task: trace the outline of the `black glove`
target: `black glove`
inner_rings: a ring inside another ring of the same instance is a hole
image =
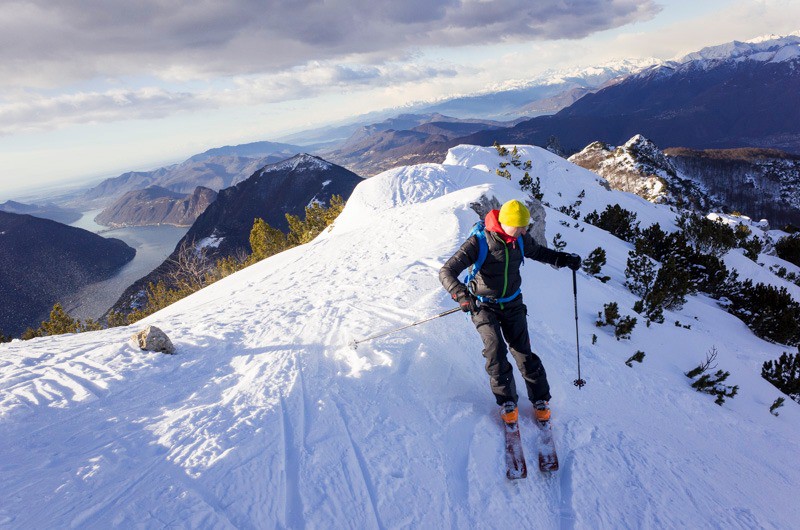
[[[565,264],[563,265],[576,272],[580,267],[582,262],[581,258],[578,254],[572,253],[566,255],[565,260]]]
[[[452,295],[453,299],[456,300],[463,312],[468,312],[475,314],[479,312],[480,308],[478,304],[478,300],[470,293],[466,290],[460,290]]]

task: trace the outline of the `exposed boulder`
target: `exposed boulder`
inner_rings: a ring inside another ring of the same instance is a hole
[[[171,341],[165,333],[160,328],[151,325],[137,333],[133,334],[132,338],[142,350],[161,352],[168,354],[175,354],[175,349]]]

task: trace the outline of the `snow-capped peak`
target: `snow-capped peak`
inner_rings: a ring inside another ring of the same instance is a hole
[[[289,170],[291,171],[302,170],[329,170],[333,165],[318,157],[305,153],[301,153],[281,162],[267,166],[263,169],[263,173]]]
[[[786,36],[776,36],[772,35],[759,37],[745,42],[735,41],[715,46],[711,46],[686,55],[674,62],[681,64],[692,62],[699,63],[709,63],[713,64],[722,61],[735,60],[739,61],[748,60],[766,62],[779,62],[791,60],[800,56],[800,31]]]
[[[682,176],[661,150],[651,141],[640,134],[636,134],[623,145],[615,148],[599,142],[593,142],[581,151],[571,156],[570,161],[592,171],[605,178],[613,189],[633,193],[651,202],[664,204],[693,205],[704,208],[709,206],[712,202],[707,193],[694,183]]]

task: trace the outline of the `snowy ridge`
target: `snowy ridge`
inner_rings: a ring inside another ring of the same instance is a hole
[[[394,169],[360,183],[336,223],[311,243],[285,251],[210,286],[133,326],[0,345],[0,485],[4,493],[0,524],[12,528],[54,527],[377,528],[461,528],[504,527],[561,528],[678,527],[789,528],[800,518],[794,498],[800,482],[800,469],[793,465],[800,448],[800,409],[789,400],[777,419],[766,410],[780,393],[759,376],[760,365],[788,348],[756,339],[741,322],[702,296],[692,297],[680,312],[668,312],[665,325],[637,326],[630,341],[617,341],[593,322],[603,304],[614,299],[628,315],[636,298],[623,287],[625,263],[631,245],[547,207],[547,240],[561,232],[569,250],[585,256],[598,245],[608,251],[607,284],[578,273],[578,287],[584,390],[575,389],[575,333],[570,272],[528,261],[521,272],[534,349],[543,358],[552,387],[555,433],[562,469],[552,478],[536,474],[510,484],[503,475],[502,439],[497,411],[486,381],[478,336],[468,319],[459,313],[350,349],[347,341],[417,320],[454,307],[437,280],[438,267],[455,251],[478,217],[468,205],[486,195],[502,201],[520,197],[516,167],[510,182],[493,173],[502,160],[492,148],[461,146],[450,150],[445,163]],[[616,203],[636,211],[643,226],[673,227],[674,212],[634,195],[605,189],[603,179],[540,148],[521,147],[551,206],[572,205],[583,191],[582,214]],[[718,363],[740,387],[740,395],[719,408],[709,396],[694,392],[683,373],[697,365],[711,346],[719,349]],[[147,322],[168,332],[179,352],[175,356],[139,352],[127,338]],[[526,452],[532,456],[535,441],[530,404],[521,398],[521,430]],[[647,352],[644,362],[629,369],[623,362],[638,349]],[[751,261],[752,273],[771,274]],[[745,258],[732,250],[730,262]]]
[[[613,189],[633,193],[653,203],[673,205],[692,206],[703,211],[716,202],[703,187],[679,172],[663,152],[654,143],[638,133],[620,147],[614,147],[598,142],[593,142],[579,152],[569,157],[569,161],[594,172],[606,179]]]
[[[693,69],[709,70],[723,64],[749,61],[767,63],[776,63],[800,61],[800,31],[786,36],[767,36],[745,42],[735,41],[716,46],[707,47],[671,61],[665,61],[633,74],[631,78],[637,78],[653,76],[667,76]]]
[[[800,31],[786,36],[769,35],[743,42],[735,41],[721,45],[704,48],[697,52],[690,53],[676,62],[683,63],[694,61],[701,61],[748,60],[767,62],[779,62],[793,59],[800,55]]]
[[[644,69],[662,63],[657,58],[644,58],[642,59],[626,59],[585,67],[581,67],[558,70],[549,70],[531,79],[505,82],[488,88],[487,93],[503,90],[523,89],[536,86],[555,85],[571,82],[576,82],[582,86],[598,86],[615,78],[636,73]]]
[[[309,170],[326,170],[332,168],[331,164],[315,156],[303,153],[281,162],[267,166],[262,171],[263,173],[283,171]]]

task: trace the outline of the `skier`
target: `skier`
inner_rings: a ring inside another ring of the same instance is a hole
[[[534,405],[534,418],[541,423],[550,419],[549,401],[551,397],[544,367],[539,357],[532,352],[527,324],[527,310],[520,291],[521,279],[519,269],[525,258],[575,270],[580,267],[581,259],[579,255],[552,250],[537,244],[526,230],[531,216],[525,205],[515,199],[502,204],[501,210],[492,210],[485,216],[485,229],[479,223],[468,238],[440,270],[439,277],[442,284],[464,312],[468,312],[483,342],[483,355],[486,361],[485,368],[490,378],[491,389],[501,410],[501,417],[506,424],[516,424],[518,418],[517,395],[512,366],[507,358],[508,346],[526,383],[528,397]],[[458,275],[470,266],[474,266],[464,282],[458,280]]]

